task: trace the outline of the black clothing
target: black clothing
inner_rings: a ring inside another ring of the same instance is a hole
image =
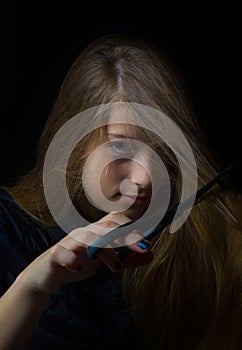
[[[30,341],[28,350],[50,349],[69,350],[106,349],[104,350],[129,349],[133,348],[134,332],[133,325],[130,319],[122,296],[120,275],[114,274],[107,267],[99,270],[97,275],[87,280],[71,283],[64,285],[56,292],[51,295]],[[5,190],[0,189],[0,296],[7,290],[21,271],[39,255],[66,235],[60,228],[45,228],[21,208]]]

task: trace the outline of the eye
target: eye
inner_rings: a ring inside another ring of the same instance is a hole
[[[130,155],[134,154],[133,153],[130,147],[130,146],[127,141],[112,141],[110,144],[110,146],[113,152],[121,154]]]

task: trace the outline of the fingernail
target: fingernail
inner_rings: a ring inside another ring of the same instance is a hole
[[[138,246],[143,249],[146,249],[150,247],[150,243],[144,240],[142,240],[138,242]]]

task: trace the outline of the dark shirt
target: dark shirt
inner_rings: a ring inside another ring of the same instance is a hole
[[[29,343],[28,350],[49,349],[81,350],[101,349],[133,349],[134,333],[133,325],[129,317],[122,295],[121,275],[112,273],[109,269],[104,267],[93,277],[83,281],[71,283],[64,285],[57,291],[51,295]],[[0,296],[7,290],[21,271],[39,255],[66,235],[60,228],[45,228],[22,209],[6,191],[0,188]]]

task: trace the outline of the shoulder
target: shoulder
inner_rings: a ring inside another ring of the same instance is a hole
[[[18,205],[12,196],[4,189],[0,187],[0,239],[6,238],[10,241],[13,237],[15,241],[20,240],[23,233],[23,224],[26,218],[26,215],[22,209]]]
[[[38,242],[42,249],[48,248],[52,241],[47,238],[52,232],[54,237],[56,230],[46,226],[47,225],[43,225],[33,217],[26,211],[22,207],[8,191],[3,188],[0,188],[0,237],[7,228],[7,237],[10,238],[12,234],[14,236],[15,242],[18,240],[31,245]],[[31,240],[32,242],[28,242]]]
[[[24,223],[25,219],[23,210],[19,207],[12,196],[4,189],[0,187],[0,250],[3,255],[4,253],[3,248],[9,252],[10,248],[15,246],[22,245],[25,228]]]
[[[52,228],[41,225],[41,223],[36,220],[17,203],[12,195],[2,188],[0,188],[0,255],[5,253],[8,251],[13,251],[13,247],[17,251],[28,257],[29,262],[58,241],[63,237],[63,232],[56,228]]]
[[[5,189],[0,187],[0,215],[6,214],[8,209],[8,207],[10,207],[14,204],[14,200],[9,193]]]
[[[30,263],[38,256],[52,245],[55,235],[51,235],[52,232],[42,226],[20,207],[13,197],[4,189],[0,187],[0,279],[2,284],[4,279],[9,281],[16,276]],[[10,275],[12,278],[8,279]]]
[[[5,189],[1,188],[0,189],[0,239],[2,238],[5,233],[6,230],[15,229],[17,228],[17,221],[18,221],[16,217],[20,214],[17,206],[13,198]]]
[[[0,227],[1,229],[6,225],[14,226],[16,229],[16,224],[19,222],[23,221],[26,216],[27,219],[27,216],[23,209],[21,208],[15,200],[13,196],[4,188],[0,188]]]
[[[0,278],[1,282],[0,287],[0,296],[5,292],[15,279],[16,277],[25,266],[25,259],[21,252],[23,250],[23,246],[21,242],[22,238],[21,230],[19,229],[19,225],[16,214],[18,210],[14,200],[11,196],[6,190],[0,188]]]

